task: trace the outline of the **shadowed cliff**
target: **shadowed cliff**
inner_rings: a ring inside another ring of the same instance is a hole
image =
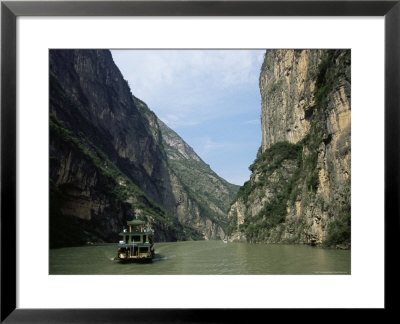
[[[229,202],[237,191],[237,187],[229,184],[214,174],[200,158],[184,157],[188,165],[187,172],[202,175],[201,169],[219,179],[217,185],[210,187],[212,197],[216,191],[220,193],[211,208],[204,198],[207,194],[207,187],[201,192],[188,185],[183,174],[171,161],[171,147],[164,138],[179,136],[162,123],[142,101],[132,95],[131,90],[113,61],[109,50],[50,50],[50,150],[50,246],[54,247],[101,242],[117,242],[119,233],[128,219],[137,218],[145,220],[148,228],[155,231],[155,239],[159,241],[169,241],[199,239],[218,239],[223,237],[227,222],[223,207]],[[179,137],[181,144],[189,146]]]

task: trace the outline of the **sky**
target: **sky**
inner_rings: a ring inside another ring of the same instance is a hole
[[[111,50],[113,59],[131,88],[133,95],[145,102],[156,115],[187,142],[211,169],[230,183],[241,185],[250,178],[249,166],[253,163],[261,143],[261,127],[260,123],[261,103],[258,80],[265,50]]]

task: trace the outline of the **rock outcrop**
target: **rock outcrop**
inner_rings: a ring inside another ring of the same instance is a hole
[[[350,94],[351,76],[350,72],[351,58],[349,50],[267,50],[259,80],[262,103],[261,119],[262,143],[256,159],[250,168],[252,172],[251,178],[240,190],[229,212],[230,224],[228,230],[231,241],[242,241],[274,243],[299,243],[350,246],[350,203],[351,145],[350,139],[351,125],[351,115]]]
[[[118,240],[118,234],[128,219],[139,218],[147,220],[147,228],[154,229],[157,241],[171,241],[193,239],[215,239],[223,237],[226,220],[222,209],[211,213],[204,211],[203,192],[199,195],[182,180],[182,176],[171,166],[169,148],[173,148],[187,160],[204,163],[182,139],[175,143],[173,138],[178,136],[169,129],[167,138],[162,130],[167,129],[141,100],[133,96],[127,83],[114,63],[110,52],[106,50],[50,50],[50,243],[51,247],[82,244],[90,242],[114,242]],[[227,202],[235,192],[235,187],[222,181],[220,190],[222,194],[217,198]],[[197,168],[193,163],[189,168]]]

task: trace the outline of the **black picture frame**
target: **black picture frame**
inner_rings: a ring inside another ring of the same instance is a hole
[[[394,297],[399,280],[395,268],[389,265],[393,257],[398,258],[395,239],[399,234],[399,208],[400,204],[399,185],[399,161],[400,149],[399,145],[400,57],[400,0],[390,1],[274,1],[268,0],[248,1],[166,1],[72,1],[1,1],[1,8],[1,322],[10,323],[114,323],[131,323],[166,322],[170,323],[233,322],[245,315],[255,319],[258,315],[264,316],[264,310],[224,309],[202,310],[190,309],[36,309],[16,309],[16,302],[16,179],[16,28],[16,19],[20,16],[384,16],[385,24],[385,177],[385,310],[394,310],[397,305]]]

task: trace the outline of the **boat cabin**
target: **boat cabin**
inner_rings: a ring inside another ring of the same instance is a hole
[[[119,241],[118,248],[117,258],[121,261],[132,261],[137,260],[146,261],[151,261],[154,255],[154,250],[153,233],[144,229],[145,222],[140,220],[133,220],[127,222],[128,228],[123,230],[124,231],[118,234],[123,238]]]

